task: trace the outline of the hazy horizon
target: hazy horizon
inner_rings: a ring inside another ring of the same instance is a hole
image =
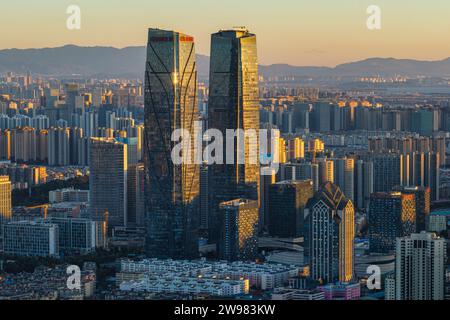
[[[214,2],[203,0],[187,3],[181,0],[167,0],[163,2],[131,0],[124,2],[118,0],[78,1],[62,0],[55,3],[50,0],[35,1],[27,0],[18,0],[2,4],[4,15],[0,23],[0,28],[11,31],[0,33],[0,49],[58,47],[68,43],[80,46],[110,46],[119,48],[145,45],[148,27],[157,27],[182,31],[195,37],[198,54],[209,55],[210,35],[218,30],[235,26],[245,26],[258,37],[258,52],[260,63],[264,65],[279,63],[300,66],[335,66],[343,63],[375,57],[434,61],[450,57],[450,44],[448,32],[450,28],[450,3],[446,0],[432,0],[427,2],[412,0],[406,4],[387,0],[343,0],[338,2],[331,0],[321,0],[314,3],[304,0],[280,0],[276,3],[266,0]],[[377,4],[381,9],[382,30],[369,30],[366,25],[368,5]],[[66,28],[67,6],[77,4],[81,9],[81,30],[70,30]]]
[[[372,56],[364,57],[358,60],[344,61],[340,62],[335,65],[326,65],[322,64],[315,65],[297,64],[277,62],[272,63],[268,64],[260,63],[259,64],[264,66],[277,65],[289,65],[295,67],[319,67],[334,68],[340,65],[350,63],[368,60],[373,59],[387,59],[404,60],[408,60],[420,62],[437,62],[446,60],[450,58],[450,53],[449,55],[441,58],[435,59],[417,59],[405,57],[399,58],[400,57],[384,56]],[[45,47],[16,48],[8,48],[0,49],[0,51],[15,50],[32,50],[55,49],[69,46],[73,46],[83,48],[109,48],[116,49],[120,50],[128,48],[140,47],[144,47],[147,45],[132,45],[123,47],[119,47],[111,45],[80,45],[69,43],[57,46]],[[197,52],[198,55],[209,57],[211,55],[208,53]]]

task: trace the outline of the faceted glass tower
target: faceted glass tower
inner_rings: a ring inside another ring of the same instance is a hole
[[[212,207],[210,211],[210,241],[216,241],[220,230],[218,213],[218,207],[220,203],[233,200],[237,198],[258,199],[260,178],[259,153],[259,106],[258,71],[256,36],[243,29],[220,31],[212,35],[211,42],[210,81],[210,92],[208,106],[208,112],[209,128],[220,130],[225,137],[227,130],[252,130],[256,131],[257,140],[245,138],[243,140],[237,136],[234,140],[234,164],[211,164],[211,173],[210,202]],[[244,163],[237,164],[238,148],[244,145],[245,159]],[[250,153],[256,151],[257,161],[250,161]],[[223,156],[227,155],[224,142]]]
[[[197,76],[194,41],[193,37],[178,32],[155,29],[149,29],[146,64],[145,83],[145,149],[144,156],[146,184],[145,189],[145,199],[147,231],[147,252],[151,257],[168,258],[188,258],[197,256],[198,252],[197,238],[199,182],[199,165],[193,164],[197,150],[193,142],[195,122],[198,121],[198,110],[196,93],[197,85]],[[191,136],[191,140],[187,140],[188,136],[182,135],[183,141],[191,141],[189,150],[192,161],[188,163],[174,164],[171,158],[171,153],[175,145],[180,142],[171,142],[171,135],[175,129],[182,129]]]

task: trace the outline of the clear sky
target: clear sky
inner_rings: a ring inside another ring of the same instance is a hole
[[[11,48],[35,48],[60,46],[65,44],[110,46],[119,47],[146,44],[147,27],[157,27],[178,30],[195,36],[198,53],[209,54],[210,34],[218,30],[235,26],[246,26],[258,36],[259,61],[264,64],[277,63],[288,63],[296,65],[324,65],[329,66],[371,57],[388,57],[439,60],[450,56],[450,0],[166,0],[1,0],[0,39],[0,49]],[[382,30],[371,31],[366,28],[367,15],[366,10],[369,5],[378,5],[382,11]],[[67,30],[66,25],[66,9],[71,3],[81,7],[81,30]]]

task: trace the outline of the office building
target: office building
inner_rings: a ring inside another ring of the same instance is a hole
[[[3,233],[3,226],[11,220],[12,215],[11,192],[12,192],[11,187],[11,182],[8,176],[0,176],[0,237]]]
[[[305,212],[305,254],[309,264],[311,277],[315,280],[319,280],[326,283],[341,282],[350,282],[353,278],[353,269],[354,265],[353,258],[353,244],[355,233],[355,223],[354,225],[355,212],[353,204],[342,192],[340,188],[329,182],[320,187],[321,188],[307,204]]]
[[[97,237],[98,228],[95,221],[89,219],[69,218],[51,217],[44,222],[56,225],[58,226],[58,233],[59,237],[58,242],[60,251],[67,253],[87,254],[95,251],[98,245],[96,241]]]
[[[258,228],[259,210],[257,200],[236,199],[231,201],[221,203],[219,207],[221,215],[221,225],[222,227],[220,240],[218,244],[219,255],[221,259],[229,261],[251,261],[256,259],[258,252]]]
[[[395,242],[397,237],[401,237],[408,236],[416,231],[416,203],[414,194],[403,194],[400,192],[393,192],[391,193],[373,193],[370,198],[368,222],[369,226],[369,235],[370,251],[373,253],[388,253],[395,250]]]
[[[313,184],[311,180],[305,180],[303,181],[283,181],[270,185],[269,190],[269,217],[268,230],[270,235],[274,237],[289,238],[298,237],[303,235],[304,223],[304,210],[308,200],[312,198],[314,194],[313,188]]]
[[[89,190],[76,190],[73,188],[67,188],[65,189],[61,189],[50,191],[49,192],[49,202],[53,204],[54,203],[69,202],[73,202],[77,203],[79,202],[84,203],[88,203],[89,201]]]
[[[109,229],[126,226],[127,220],[127,175],[128,171],[127,156],[127,145],[110,138],[91,138],[90,147],[90,177],[89,181],[90,191],[90,208],[92,217],[101,217],[108,211],[108,221]]]
[[[4,225],[3,245],[5,254],[16,256],[43,257],[59,257],[59,230],[57,225],[45,222],[33,221],[13,221]]]
[[[373,164],[373,175],[374,179],[373,186],[373,192],[390,192],[395,187],[402,184],[402,162],[403,156],[399,154],[393,153],[380,153],[378,154],[373,154],[369,155],[369,159]]]
[[[430,213],[431,209],[431,195],[430,188],[424,187],[400,187],[395,189],[395,191],[399,191],[403,194],[413,194],[415,198],[416,212],[416,223],[415,221],[416,227],[415,232],[419,233],[426,230],[426,222]]]
[[[146,246],[148,255],[152,257],[169,257],[173,258],[194,257],[198,255],[198,230],[200,165],[195,164],[198,150],[192,139],[190,151],[184,154],[185,160],[192,159],[176,165],[171,158],[172,148],[174,144],[170,139],[174,129],[181,129],[188,133],[193,138],[197,133],[195,124],[198,119],[197,92],[197,76],[194,38],[188,35],[176,32],[156,29],[149,29],[147,51],[145,79],[145,112],[144,157],[146,182],[145,193],[145,203],[147,230]]]
[[[247,199],[258,200],[260,179],[259,152],[259,108],[258,69],[256,36],[244,29],[237,29],[233,30],[223,30],[211,35],[210,86],[208,109],[209,127],[220,130],[224,136],[227,130],[242,130],[246,133],[254,133],[254,139],[243,137],[238,134],[234,140],[233,163],[211,165],[210,198],[212,207],[210,213],[210,241],[215,242],[220,226],[218,222],[218,205],[223,202],[242,197]],[[244,152],[243,163],[238,163],[240,151]],[[226,151],[227,147],[225,142],[223,154],[227,155]]]

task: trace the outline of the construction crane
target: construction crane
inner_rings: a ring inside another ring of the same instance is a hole
[[[42,209],[43,209],[44,215],[44,219],[47,219],[47,213],[49,205],[50,204],[41,204],[43,205],[30,206],[26,208],[31,209],[39,209],[37,208],[41,209],[41,213],[42,213]]]

